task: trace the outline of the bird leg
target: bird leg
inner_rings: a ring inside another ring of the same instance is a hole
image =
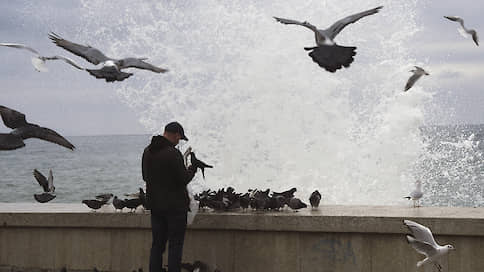
[[[442,271],[442,266],[440,264],[436,263],[434,263],[434,265],[438,270],[440,272]]]

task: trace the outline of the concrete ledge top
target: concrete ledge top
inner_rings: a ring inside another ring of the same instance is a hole
[[[278,212],[255,212],[251,211],[225,212],[199,212],[189,229],[220,230],[286,231],[313,232],[345,232],[368,233],[408,233],[401,220],[406,219],[414,220],[431,228],[434,233],[446,235],[459,235],[484,236],[484,207],[476,208],[442,207],[422,207],[418,208],[395,206],[322,206],[317,210],[303,209],[297,213],[289,210]],[[106,206],[94,212],[82,204],[34,203],[0,203],[0,228],[4,227],[95,228],[137,228],[146,229],[150,228],[150,219],[149,212],[144,213],[139,210],[135,213],[121,212],[115,213],[112,206]]]

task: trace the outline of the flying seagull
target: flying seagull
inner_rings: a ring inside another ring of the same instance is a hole
[[[306,21],[302,22],[294,20],[274,17],[278,22],[285,24],[293,24],[303,26],[309,29],[315,33],[316,47],[304,47],[305,50],[310,51],[309,56],[321,67],[330,72],[334,72],[343,67],[349,67],[352,62],[353,63],[356,47],[351,46],[349,47],[337,45],[334,40],[341,30],[350,24],[354,23],[363,17],[378,13],[383,6],[380,6],[375,8],[348,16],[336,22],[327,29],[319,29]]]
[[[35,178],[39,184],[43,189],[44,192],[41,194],[34,194],[34,197],[38,202],[43,203],[47,202],[55,198],[56,197],[54,193],[55,189],[53,185],[53,179],[52,170],[49,170],[49,175],[47,179],[41,172],[34,168],[33,173],[33,174]]]
[[[413,207],[420,207],[419,202],[423,195],[423,193],[421,189],[421,182],[422,181],[418,180],[414,183],[416,184],[416,189],[411,192],[409,196],[405,197],[406,198],[409,200],[412,199],[413,201]]]
[[[107,82],[122,81],[134,74],[130,73],[122,72],[121,69],[132,68],[136,68],[148,70],[157,73],[164,73],[168,71],[167,69],[157,67],[144,61],[148,58],[134,58],[132,57],[120,59],[116,59],[105,56],[101,51],[88,45],[83,45],[71,42],[62,38],[55,33],[51,32],[48,37],[58,46],[74,54],[83,58],[94,65],[102,64],[102,68],[98,69],[86,69],[89,73],[97,78],[104,78]]]
[[[438,263],[438,259],[449,252],[449,250],[454,250],[455,248],[451,245],[441,246],[437,244],[429,228],[417,223],[410,220],[403,220],[404,223],[408,228],[411,232],[411,235],[405,235],[408,242],[417,252],[426,256],[426,258],[416,263],[418,268],[419,267],[430,262],[434,263],[440,272],[441,270],[442,266]]]
[[[62,60],[78,69],[83,70],[84,70],[84,68],[78,65],[72,60],[66,57],[60,56],[57,55],[48,57],[39,55],[39,52],[32,48],[23,44],[11,43],[0,43],[0,46],[4,46],[13,48],[22,49],[29,51],[34,54],[35,54],[35,56],[31,58],[32,65],[33,65],[35,69],[39,72],[47,72],[48,70],[46,66],[45,65],[45,61],[50,60]]]
[[[404,92],[408,91],[415,83],[418,79],[424,75],[428,75],[430,74],[423,69],[423,68],[417,66],[413,66],[415,67],[415,69],[410,71],[411,72],[413,72],[413,74],[408,80],[405,86]]]
[[[24,114],[4,106],[0,106],[0,114],[5,125],[13,130],[9,133],[0,133],[0,150],[12,150],[23,147],[25,146],[24,139],[32,138],[36,138],[58,144],[72,150],[76,147],[70,143],[70,142],[53,130],[48,128],[42,127],[38,125],[27,122]]]
[[[464,20],[461,18],[457,16],[445,16],[443,17],[452,21],[459,22],[462,28],[463,29],[459,29],[459,32],[464,35],[463,36],[467,38],[468,37],[467,34],[471,35],[473,40],[478,47],[479,45],[479,39],[477,33],[474,29],[467,29],[464,25]]]

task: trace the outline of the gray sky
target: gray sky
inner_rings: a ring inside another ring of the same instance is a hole
[[[63,63],[49,63],[49,73],[37,73],[30,64],[30,59],[26,52],[2,47],[0,51],[0,59],[3,64],[0,68],[0,104],[16,109],[26,114],[28,121],[52,128],[65,135],[134,134],[151,133],[142,126],[135,110],[125,104],[116,92],[117,87],[124,82],[108,83],[90,76],[86,73],[75,70]],[[484,55],[481,47],[476,47],[470,39],[465,39],[457,33],[457,24],[443,19],[442,15],[458,15],[464,18],[467,26],[476,30],[484,36],[484,23],[481,13],[484,8],[484,1],[468,0],[457,1],[440,0],[418,1],[420,7],[415,18],[421,30],[415,37],[415,42],[411,52],[415,55],[415,59],[424,64],[426,69],[439,80],[429,81],[423,80],[418,83],[436,92],[434,102],[454,109],[449,118],[439,119],[439,112],[432,116],[437,122],[457,124],[464,123],[484,123],[484,91],[480,81],[484,78]],[[47,39],[46,34],[51,31],[69,33],[68,37],[77,37],[78,33],[83,31],[82,22],[78,15],[80,11],[80,3],[76,1],[49,0],[32,4],[30,1],[0,1],[0,41],[22,43],[30,45],[46,55],[61,54],[72,57],[70,53],[58,49]],[[135,71],[134,77],[152,76],[145,71]],[[4,126],[0,126],[0,132],[9,131]]]

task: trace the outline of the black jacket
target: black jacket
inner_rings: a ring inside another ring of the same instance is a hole
[[[175,213],[185,212],[189,210],[189,205],[190,201],[186,186],[193,178],[197,168],[191,166],[186,169],[184,163],[183,157],[180,151],[168,140],[162,136],[153,136],[151,143],[145,148],[142,159],[142,173],[143,179],[146,183],[146,198],[148,207],[154,212]]]

